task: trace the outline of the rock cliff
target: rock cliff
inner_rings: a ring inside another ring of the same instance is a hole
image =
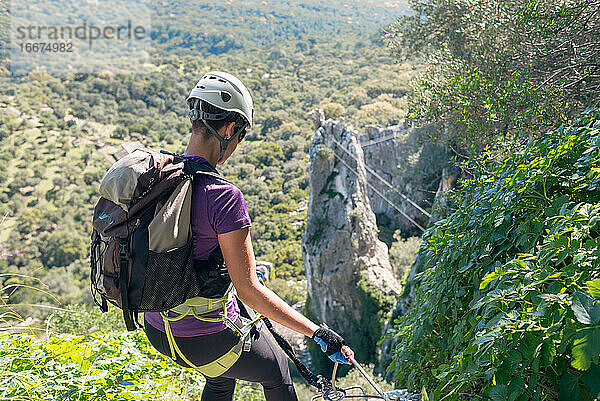
[[[384,192],[389,200],[400,209],[403,213],[422,227],[427,227],[430,217],[414,206],[411,201],[428,210],[431,206],[443,170],[448,164],[448,152],[443,146],[434,145],[423,140],[424,131],[413,128],[406,124],[382,128],[368,125],[359,137],[367,169],[367,179],[371,185],[367,191],[373,212],[377,215],[383,215],[387,217],[388,221],[387,225],[394,229],[400,229],[404,237],[421,235],[423,231],[413,223],[374,191]],[[380,178],[384,179],[391,187],[383,182]]]
[[[376,360],[376,343],[380,336],[384,321],[393,307],[400,292],[400,285],[392,274],[386,245],[378,239],[376,221],[367,192],[367,176],[365,170],[363,152],[359,144],[357,132],[346,126],[342,119],[325,121],[322,112],[316,111],[311,114],[317,129],[310,148],[310,196],[307,225],[302,244],[303,257],[306,268],[309,299],[305,309],[319,321],[324,322],[344,336],[354,347],[360,360],[367,362]]]

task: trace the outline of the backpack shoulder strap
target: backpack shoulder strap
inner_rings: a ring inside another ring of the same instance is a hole
[[[225,178],[218,172],[216,172],[209,167],[204,164],[198,163],[191,160],[185,160],[186,168],[186,173],[188,170],[194,176],[198,174],[206,175],[215,177],[227,182],[230,181]]]
[[[209,175],[227,182],[231,182],[223,177],[219,172],[215,172],[214,170],[202,163],[196,162],[188,158],[185,158],[180,155],[161,150],[161,153],[169,154],[173,156],[184,163],[184,171],[193,177],[197,174]]]
[[[197,171],[196,170],[195,174],[200,174],[212,176],[220,179],[227,182],[231,182],[230,181],[223,177],[221,174],[213,172]]]

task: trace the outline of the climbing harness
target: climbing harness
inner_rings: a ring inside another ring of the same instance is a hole
[[[318,390],[319,394],[315,396],[310,400],[340,401],[346,398],[361,398],[367,401],[371,398],[382,399],[386,401],[420,401],[420,395],[411,395],[405,390],[395,390],[391,392],[384,393],[353,358],[349,359],[380,395],[368,395],[361,386],[352,386],[345,388],[336,388],[335,381],[338,363],[335,363],[331,381],[320,375],[316,375],[305,366],[298,358],[290,344],[275,329],[269,319],[257,313],[242,303],[237,298],[234,287],[231,283],[223,298],[213,298],[197,297],[189,299],[180,305],[160,313],[163,320],[170,351],[170,357],[176,361],[178,356],[188,365],[208,377],[216,377],[221,375],[234,365],[244,351],[250,351],[253,330],[260,330],[263,322],[268,329],[275,341],[296,366],[299,372],[304,379]],[[171,331],[170,322],[178,321],[187,316],[193,316],[202,321],[216,323],[223,323],[239,336],[239,341],[226,353],[214,361],[204,365],[197,366],[188,359],[179,348]],[[239,323],[231,320],[227,314],[227,304],[239,301],[240,310]],[[209,318],[202,315],[222,309],[222,314],[216,318]],[[266,279],[262,273],[257,272],[259,280],[263,285]],[[350,394],[352,390],[361,392],[357,395]],[[407,392],[405,397],[402,392]],[[172,317],[170,313],[177,315]]]
[[[346,399],[361,399],[367,401],[371,399],[381,399],[385,401],[421,401],[421,394],[411,394],[406,390],[395,390],[384,392],[380,388],[354,358],[350,357],[351,364],[356,367],[362,375],[376,391],[378,395],[369,395],[362,387],[357,385],[344,388],[338,388],[334,385],[338,366],[338,362],[334,364],[331,381],[326,380],[326,384],[319,389],[319,393],[311,398],[311,401],[321,400],[328,401],[340,401]]]
[[[226,372],[239,358],[244,351],[250,351],[253,332],[258,332],[262,327],[262,322],[266,326],[276,342],[296,366],[299,372],[307,382],[321,391],[326,391],[331,387],[328,380],[323,377],[312,372],[299,360],[289,342],[276,331],[269,319],[257,313],[245,305],[237,298],[233,284],[230,284],[222,298],[213,298],[197,297],[189,299],[182,304],[160,313],[163,320],[170,351],[170,357],[176,361],[178,356],[188,365],[208,377],[216,377]],[[185,317],[190,315],[202,321],[217,323],[223,323],[239,336],[240,340],[225,354],[213,362],[200,366],[194,365],[183,353],[177,345],[170,326],[170,322],[181,320]],[[232,321],[227,314],[227,303],[237,301],[240,308],[239,320],[241,325],[236,321]],[[214,318],[209,318],[202,315],[223,309],[221,316]],[[263,285],[266,279],[261,272],[257,272],[259,280]],[[178,316],[170,315],[172,313]]]
[[[263,316],[246,307],[250,318],[239,316],[241,324],[232,321],[227,314],[227,304],[236,301],[235,289],[231,286],[223,297],[215,299],[211,298],[197,297],[189,299],[180,305],[167,311],[160,312],[163,321],[170,350],[170,356],[174,361],[179,356],[186,364],[208,377],[217,377],[224,373],[238,360],[242,353],[250,351],[252,338],[251,334],[253,329],[260,330]],[[188,359],[179,348],[171,331],[170,322],[178,321],[187,316],[192,316],[201,321],[215,323],[223,323],[239,337],[239,341],[226,353],[217,359],[205,365],[197,366]],[[222,309],[223,313],[218,318],[207,318],[202,315]],[[177,316],[170,316],[169,312],[177,313]]]

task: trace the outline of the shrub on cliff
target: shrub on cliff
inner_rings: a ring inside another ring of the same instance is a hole
[[[598,105],[599,72],[600,20],[598,14],[599,0],[512,0],[465,1],[461,0],[409,0],[413,14],[402,16],[388,30],[388,43],[396,54],[405,58],[421,54],[425,55],[425,72],[412,82],[412,91],[409,97],[409,113],[424,123],[436,122],[437,129],[431,132],[432,138],[477,152],[489,145],[505,149],[508,143],[520,145],[557,124],[576,117],[588,106]]]
[[[495,400],[592,400],[600,395],[600,111],[589,111],[571,126],[563,126],[543,136],[487,173],[462,185],[462,203],[456,212],[427,231],[418,255],[419,263],[434,262],[432,267],[417,276],[417,293],[410,313],[396,321],[396,334],[399,340],[390,368],[401,387],[426,388],[431,400],[491,399]]]

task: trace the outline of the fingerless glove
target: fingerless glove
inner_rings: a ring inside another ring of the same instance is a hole
[[[320,347],[323,352],[334,362],[346,364],[350,364],[341,351],[342,346],[346,345],[344,339],[334,331],[330,329],[324,324],[322,324],[319,329],[316,330],[312,338]]]

